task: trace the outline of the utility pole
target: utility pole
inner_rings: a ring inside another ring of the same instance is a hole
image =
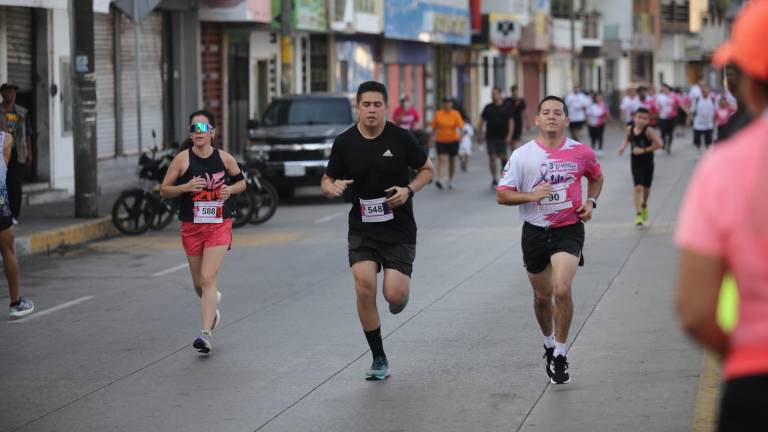
[[[93,0],[69,0],[71,43],[74,61],[71,61],[73,97],[73,130],[75,157],[75,216],[81,218],[98,217],[97,194],[97,153],[96,130],[96,84],[94,68],[94,29]]]
[[[577,84],[576,67],[576,60],[575,37],[575,0],[570,0],[570,32],[571,54],[571,67],[572,87]]]
[[[142,118],[141,113],[141,54],[139,41],[140,39],[140,22],[138,0],[134,0],[133,3],[134,35],[135,51],[136,75],[137,83],[136,89],[137,105],[138,149],[140,153],[143,151]]]
[[[282,94],[288,94],[293,93],[294,86],[293,83],[293,74],[294,70],[293,59],[293,4],[295,0],[283,0],[281,3],[281,28],[282,32],[281,41],[281,46]]]

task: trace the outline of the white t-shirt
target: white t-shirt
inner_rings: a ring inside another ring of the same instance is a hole
[[[640,101],[638,96],[631,97],[627,95],[625,95],[621,103],[620,107],[624,112],[624,119],[625,123],[629,123],[632,119],[633,114],[640,106]]]
[[[714,129],[715,116],[717,107],[715,97],[710,94],[707,98],[703,97],[693,100],[692,105],[692,110],[694,111],[693,126],[693,130],[709,130]]]
[[[568,110],[568,116],[571,122],[583,122],[586,118],[586,110],[592,99],[582,93],[575,94],[571,93],[566,96],[565,100]]]
[[[605,123],[607,114],[607,109],[603,103],[598,104],[594,102],[589,105],[587,112],[587,121],[590,126],[594,127],[599,126]]]
[[[691,100],[695,100],[696,99],[702,97],[703,94],[701,88],[698,84],[694,84],[690,89],[688,94]]]
[[[582,205],[582,186],[581,179],[584,175],[589,179],[597,178],[601,173],[601,168],[590,147],[566,137],[558,149],[545,148],[534,139],[513,152],[504,170],[503,177],[496,190],[514,190],[522,192],[531,192],[536,186],[545,181],[549,182],[552,188],[550,196],[538,202],[527,203],[519,205],[519,216],[521,220],[540,227],[559,227],[571,225],[581,221],[576,211]]]
[[[460,151],[466,154],[470,154],[472,147],[472,139],[475,135],[475,131],[472,125],[468,123],[465,123],[463,130],[464,133],[460,142]]]

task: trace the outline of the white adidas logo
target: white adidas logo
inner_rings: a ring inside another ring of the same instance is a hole
[[[390,150],[389,149],[385,152],[384,152],[382,156],[385,157],[392,157],[394,156]]]

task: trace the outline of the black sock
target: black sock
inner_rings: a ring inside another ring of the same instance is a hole
[[[10,304],[10,307],[14,307],[20,305],[21,301],[21,299],[19,299],[19,300],[15,302]]]
[[[383,348],[383,343],[382,341],[380,327],[375,330],[364,332],[367,341],[371,351],[374,358],[378,357],[382,357],[386,358]]]

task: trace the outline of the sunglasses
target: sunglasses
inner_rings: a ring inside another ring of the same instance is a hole
[[[214,129],[213,128],[210,124],[206,123],[194,123],[190,125],[190,133],[205,133],[209,132]]]

